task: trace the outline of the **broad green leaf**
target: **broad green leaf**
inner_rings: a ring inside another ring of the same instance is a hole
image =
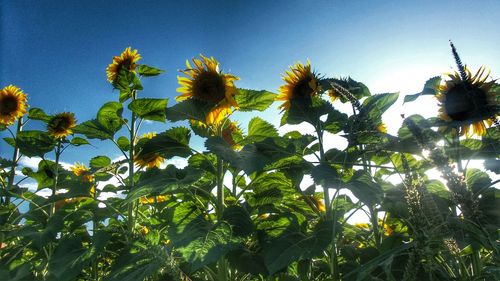
[[[130,141],[127,137],[123,136],[120,136],[116,141],[119,147],[122,151],[128,151],[130,148]]]
[[[158,75],[165,72],[166,71],[157,68],[142,64],[144,65],[138,65],[137,70],[138,74],[145,77],[157,76]]]
[[[206,117],[210,111],[214,108],[214,104],[206,102],[201,101],[196,99],[189,99],[178,103],[173,106],[166,109],[165,114],[167,119],[174,122],[184,120],[196,120],[204,122],[206,121]]]
[[[73,137],[70,142],[72,145],[77,146],[86,145],[90,144],[86,139],[79,137]]]
[[[223,212],[222,220],[228,223],[231,227],[232,233],[236,236],[240,236],[245,237],[251,234],[254,230],[254,226],[249,214],[245,209],[240,206],[234,205],[228,207],[224,209],[224,214]]]
[[[384,94],[379,94],[368,97],[363,103],[360,115],[368,116],[372,121],[379,120],[384,112],[391,106],[395,103],[398,98],[399,93],[386,93]]]
[[[238,166],[240,162],[240,157],[226,141],[220,137],[209,137],[205,142],[205,147],[212,153],[213,153],[218,156],[223,160],[228,162],[238,167]]]
[[[247,141],[258,141],[256,142],[263,141],[265,138],[270,137],[277,137],[279,136],[277,131],[272,124],[258,117],[254,117],[249,123],[248,128],[248,132]]]
[[[332,221],[320,221],[311,234],[305,234],[301,232],[288,232],[274,239],[268,240],[262,245],[266,267],[268,268],[270,274],[273,274],[289,265],[293,262],[320,256],[324,250],[328,247],[334,236],[333,229],[334,229]]]
[[[149,246],[148,248],[144,246],[139,249],[135,248],[131,250],[125,249],[119,252],[119,256],[114,260],[110,274],[103,280],[110,281],[126,281],[147,280],[151,277],[157,275],[160,270],[165,269],[170,261],[167,252],[169,251],[166,247],[159,245]],[[171,273],[169,269],[165,274]],[[163,277],[168,278],[171,276],[167,277],[164,274]]]
[[[266,166],[271,165],[275,162],[281,159],[296,155],[295,148],[291,143],[285,147],[279,144],[275,140],[271,138],[264,139],[265,140],[244,146],[242,150],[238,153],[239,157],[238,162],[238,167],[242,170],[248,175],[252,174],[254,172],[258,171],[262,171]]]
[[[404,98],[404,102],[402,103],[410,102],[416,100],[419,96],[424,95],[436,95],[438,91],[438,86],[440,85],[441,81],[441,77],[439,76],[435,76],[426,81],[426,82],[423,89],[420,93],[418,93],[411,95],[406,95]]]
[[[101,139],[99,140],[113,139],[114,132],[110,131],[104,127],[95,119],[78,124],[74,129],[73,128],[74,133],[81,134],[85,135],[87,138],[92,139]]]
[[[162,133],[157,135],[143,143],[139,148],[140,150],[139,154],[148,155],[157,153],[167,159],[171,158],[175,156],[184,157],[189,157],[192,153],[189,144],[190,139],[191,135],[189,129],[184,127],[173,127]]]
[[[129,192],[125,202],[132,202],[140,197],[145,196],[157,195],[174,192],[181,188],[188,187],[202,178],[203,171],[195,168],[187,167],[183,169],[178,169],[172,165],[168,165],[166,168],[161,170],[156,168],[150,169],[141,174],[133,190]]]
[[[280,125],[289,124],[294,125],[306,122],[314,126],[318,123],[320,117],[331,112],[332,112],[333,108],[331,104],[324,100],[319,97],[312,97],[309,101],[308,99],[292,100],[290,102],[290,108],[283,114]]]
[[[111,160],[109,157],[105,156],[95,156],[97,157],[93,157],[90,161],[90,167],[94,169],[98,169],[106,167],[110,165],[111,164]]]
[[[487,173],[478,169],[470,168],[466,170],[465,178],[466,178],[467,187],[477,196],[490,187],[492,181],[491,180]]]
[[[247,89],[238,89],[238,93],[235,95],[235,99],[239,107],[239,111],[249,111],[256,110],[263,111],[269,107],[274,101],[276,94],[263,90],[260,91]]]
[[[347,121],[347,115],[338,111],[339,110],[332,109],[330,113],[328,115],[327,119],[323,124],[323,128],[328,132],[334,134],[336,134],[343,130]]]
[[[366,172],[361,170],[357,170],[354,174],[350,180],[346,183],[349,190],[362,202],[369,206],[373,206],[380,203],[383,197],[383,192],[381,186],[373,180],[372,176]]]
[[[40,120],[46,123],[51,119],[51,116],[47,115],[42,109],[38,108],[32,108],[29,110],[28,117],[29,119],[38,120]]]
[[[52,187],[54,183],[55,173],[55,166],[56,168],[55,162],[48,160],[42,160],[38,163],[38,167],[37,172],[33,172],[30,168],[26,168],[26,170],[22,171],[28,176],[36,180],[38,184],[37,190],[38,188],[38,190],[49,187]]]
[[[187,201],[179,203],[168,210],[168,221],[171,221],[171,226],[168,230],[169,237],[187,262],[189,263],[192,272],[202,267],[218,260],[230,251],[240,247],[240,240],[232,235],[230,226],[225,222],[214,225],[205,219],[205,214],[192,202]]]
[[[106,129],[106,131],[113,134],[120,130],[123,125],[124,121],[122,118],[123,108],[122,104],[118,102],[108,102],[103,105],[100,109],[97,114],[97,118],[96,119],[102,127]]]
[[[137,99],[132,101],[128,106],[130,110],[137,114],[138,117],[148,120],[158,121],[161,122],[165,122],[165,111],[167,107],[167,99],[140,98],[142,99]]]
[[[132,97],[132,92],[135,90],[143,90],[142,84],[139,79],[135,73],[125,68],[121,68],[118,75],[116,79],[113,83],[113,87],[120,91],[119,101],[122,103]]]
[[[87,265],[77,260],[87,251],[83,247],[81,237],[77,236],[71,236],[69,237],[65,237],[60,240],[49,262],[49,280],[59,280],[63,281],[68,280],[75,280],[77,276],[81,273],[82,269]]]
[[[42,157],[45,154],[53,150],[55,146],[55,140],[45,132],[41,131],[33,130],[28,130],[26,131],[22,131],[17,134],[16,139],[17,146],[21,153],[29,157],[38,156]]]
[[[314,180],[315,183],[324,187],[331,188],[338,188],[338,184],[340,183],[340,177],[336,169],[331,166],[328,164],[321,164],[319,165],[314,167],[311,172],[311,175]]]

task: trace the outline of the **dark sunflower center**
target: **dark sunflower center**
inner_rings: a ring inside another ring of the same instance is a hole
[[[292,98],[297,99],[309,99],[312,94],[315,91],[309,85],[312,80],[312,77],[306,77],[297,82],[297,83],[293,89],[292,94]]]
[[[71,121],[67,118],[59,117],[61,118],[56,118],[51,121],[49,125],[52,129],[57,132],[61,132],[66,130],[69,128]]]
[[[1,103],[0,104],[0,114],[4,115],[11,114],[11,113],[16,111],[18,107],[18,100],[14,97],[10,96],[6,96],[8,97],[3,98]]]
[[[451,88],[446,94],[445,109],[448,116],[454,121],[473,121],[479,118],[486,113],[486,109],[488,104],[486,92],[473,84],[471,89],[467,89],[464,84],[458,84]]]
[[[205,101],[209,101],[213,103],[217,104],[225,98],[225,85],[222,77],[217,73],[212,72],[204,71],[197,76],[193,84],[193,97]]]

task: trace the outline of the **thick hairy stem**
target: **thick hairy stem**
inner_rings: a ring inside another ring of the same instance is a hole
[[[16,168],[19,155],[19,149],[16,141],[15,145],[12,160],[12,164],[11,168],[8,182],[7,187],[6,197],[5,199],[6,205],[9,205],[10,201],[10,197],[8,193],[9,192],[10,192],[13,186],[14,182]],[[22,117],[18,119],[18,121],[16,135],[16,136],[22,131],[23,123]]]
[[[136,115],[133,111],[132,113],[130,131],[130,136],[129,161],[129,178],[128,176],[129,184],[128,182],[129,188],[129,192],[133,191],[134,185],[134,161],[135,139],[136,134],[135,129]],[[134,229],[135,222],[134,217],[134,213],[135,201],[128,204],[128,229],[130,233],[133,233]],[[135,90],[132,94],[132,102],[136,97]]]
[[[224,208],[224,187],[223,180],[224,176],[223,161],[218,155],[217,158],[217,215],[218,219],[221,219],[223,214]]]

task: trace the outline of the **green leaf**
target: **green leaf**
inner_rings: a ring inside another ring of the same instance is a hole
[[[55,146],[55,142],[53,138],[45,132],[36,130],[31,130],[27,131],[22,131],[17,134],[16,139],[16,143],[21,153],[29,157],[38,156],[42,157],[45,154],[53,150]]]
[[[92,139],[101,139],[99,140],[113,139],[114,132],[111,132],[100,124],[97,120],[93,119],[79,124],[73,129],[74,133],[81,134],[85,135],[87,138]]]
[[[424,95],[436,95],[438,92],[438,86],[440,85],[441,81],[441,77],[439,76],[435,76],[426,81],[426,82],[423,89],[420,93],[418,93],[411,95],[406,95],[404,98],[404,102],[402,103],[410,102],[416,100],[419,96]]]
[[[345,126],[347,123],[348,118],[346,114],[344,113],[339,112],[338,110],[332,109],[330,113],[328,115],[327,119],[323,124],[323,128],[330,133],[335,134],[336,134],[343,130]]]
[[[135,73],[125,68],[121,68],[118,75],[116,79],[113,83],[114,88],[119,90],[120,92],[119,100],[121,103],[126,101],[131,97],[134,90],[143,90],[142,84],[139,79]]]
[[[492,181],[491,180],[487,173],[484,172],[478,169],[470,168],[466,170],[466,175],[465,175],[467,186],[477,196],[490,187]]]
[[[51,119],[51,116],[47,115],[42,109],[38,108],[31,108],[29,111],[28,118],[31,119],[36,120],[40,120],[46,123]]]
[[[147,196],[163,194],[173,192],[180,188],[187,187],[196,182],[202,177],[203,171],[195,168],[187,167],[183,169],[178,169],[172,165],[168,165],[165,169],[161,170],[156,168],[150,169],[141,174],[135,187],[128,195],[125,202],[131,202],[143,196]]]
[[[230,206],[224,209],[224,214],[223,212],[222,220],[228,223],[231,227],[231,229],[234,235],[239,236],[245,237],[251,235],[254,229],[254,226],[249,214],[245,209],[240,206],[234,205],[235,206]]]
[[[90,167],[94,169],[98,169],[106,167],[110,165],[111,164],[111,160],[109,157],[105,156],[96,156],[90,160]]]
[[[255,141],[260,142],[258,141],[262,141],[266,138],[271,137],[277,137],[279,136],[277,131],[273,125],[266,121],[258,117],[254,117],[249,123],[248,128],[248,135],[246,139],[246,142]]]
[[[166,109],[166,119],[174,122],[184,120],[196,120],[200,121],[205,122],[207,114],[214,108],[214,104],[206,102],[201,101],[196,99],[189,99],[178,103],[171,107]]]
[[[100,109],[97,114],[97,120],[102,127],[106,129],[106,131],[111,133],[113,135],[119,130],[120,130],[123,125],[124,121],[122,118],[123,108],[122,104],[118,102],[108,102],[103,105]]]
[[[387,109],[395,103],[398,98],[399,93],[385,93],[383,94],[379,94],[368,97],[363,103],[360,115],[368,116],[372,120],[380,120],[381,116]]]
[[[374,182],[372,176],[366,172],[361,170],[357,170],[354,174],[352,178],[347,182],[347,186],[350,191],[362,202],[369,206],[373,206],[376,204],[380,204],[383,196],[383,192],[381,187],[378,183]]]
[[[168,236],[190,266],[192,272],[204,266],[216,261],[230,251],[238,248],[240,244],[240,240],[232,235],[230,226],[225,222],[214,225],[205,219],[205,214],[192,202],[181,202],[169,209],[167,220],[171,222],[171,226],[168,230]]]
[[[128,106],[130,110],[137,114],[138,117],[148,120],[158,121],[161,122],[165,122],[166,114],[165,109],[166,111],[167,103],[168,99],[141,98],[142,99],[137,99],[132,101]]]
[[[90,144],[86,139],[79,137],[73,137],[70,142],[72,145],[77,146],[86,145]]]
[[[318,121],[321,116],[332,112],[333,108],[331,104],[324,100],[319,97],[312,97],[312,100],[290,100],[290,108],[286,111],[281,120],[281,127],[285,124],[289,124],[294,125],[306,122],[316,127]]]
[[[240,162],[240,157],[226,141],[220,137],[209,137],[205,142],[205,147],[212,153],[222,158],[223,160],[228,162],[236,166],[238,166]]]
[[[275,239],[268,240],[262,245],[265,262],[270,274],[273,274],[286,267],[293,262],[320,256],[330,243],[333,237],[333,221],[320,221],[311,234],[304,234],[301,232],[287,232]]]
[[[337,187],[338,183],[340,182],[340,178],[338,173],[336,169],[327,164],[323,163],[319,165],[314,167],[311,172],[311,175],[314,180],[315,183],[324,187],[333,188]]]
[[[58,244],[53,254],[50,259],[48,268],[50,277],[49,280],[59,280],[63,281],[68,280],[75,280],[76,278],[81,272],[83,268],[86,264],[84,263],[78,262],[78,260],[86,251],[83,247],[81,237],[77,236],[73,236],[67,237],[61,239]]]
[[[117,141],[117,143],[120,149],[124,151],[128,151],[130,148],[130,142],[128,138],[123,136],[120,136]]]
[[[295,147],[291,144],[286,144],[284,145],[276,142],[280,141],[270,138],[268,138],[260,142],[256,142],[252,144],[245,145],[239,153],[237,166],[248,175],[252,174],[254,172],[263,170],[267,166],[272,164],[281,159],[296,155]],[[231,163],[231,156],[229,160]]]
[[[30,177],[36,180],[38,185],[37,190],[39,190],[48,187],[52,187],[54,183],[55,173],[55,166],[56,168],[55,162],[48,160],[42,160],[38,163],[38,167],[37,172],[34,172],[30,169],[28,169],[24,170],[25,174]]]
[[[174,156],[187,157],[191,155],[191,149],[189,143],[191,135],[189,129],[184,127],[174,127],[162,133],[157,135],[151,139],[146,141],[139,148],[140,150],[139,154],[145,155],[149,155],[157,153],[164,157],[168,159],[174,157]]]
[[[238,89],[238,93],[235,95],[235,99],[239,107],[239,111],[249,111],[256,110],[263,111],[269,107],[275,100],[276,94],[264,90],[256,91],[258,90],[242,89]]]
[[[137,70],[138,74],[145,77],[157,76],[158,75],[165,72],[166,71],[157,68],[142,64],[144,65],[138,65]]]

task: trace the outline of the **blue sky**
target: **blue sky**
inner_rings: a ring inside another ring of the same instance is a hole
[[[474,69],[485,64],[492,70],[493,77],[500,77],[500,52],[498,36],[500,1],[250,1],[130,1],[20,0],[16,1],[0,0],[0,87],[15,83],[29,95],[29,106],[42,108],[49,113],[72,111],[80,122],[94,117],[100,105],[108,101],[117,100],[118,96],[106,80],[105,67],[126,47],[131,46],[139,51],[143,58],[140,62],[164,69],[167,74],[144,81],[143,97],[170,98],[170,105],[175,103],[178,69],[184,68],[186,59],[202,54],[215,57],[220,61],[222,70],[240,76],[239,87],[276,91],[282,82],[280,76],[288,66],[299,60],[305,62],[308,58],[317,71],[328,76],[349,76],[368,85],[374,93],[393,91],[409,94],[419,91],[426,79],[450,70],[454,65],[448,42],[451,38],[458,48],[463,60]],[[109,142],[93,141],[94,147],[72,149],[65,152],[63,161],[70,163],[101,154],[118,157],[118,151],[109,153],[112,146]],[[277,124],[277,103],[271,111],[235,117],[246,120],[255,114]],[[394,117],[403,112],[418,112],[424,108],[414,106],[393,108]],[[145,129],[160,131],[172,124],[149,124]],[[0,156],[10,151],[5,143],[0,143]],[[37,128],[34,122],[28,127]]]

